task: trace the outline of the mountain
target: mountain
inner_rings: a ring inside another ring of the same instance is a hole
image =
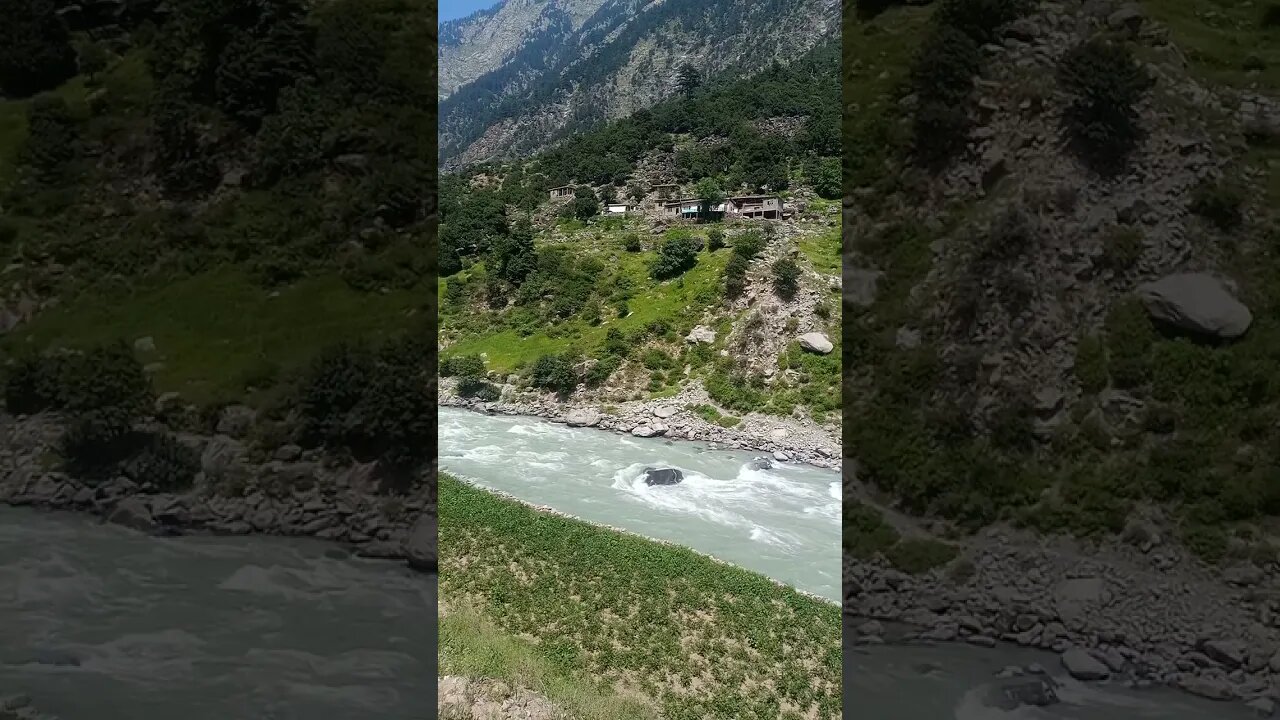
[[[493,9],[440,25],[440,160],[446,170],[502,157],[527,155],[572,132],[635,113],[677,93],[679,69],[688,63],[702,79],[716,77],[724,81],[793,61],[818,44],[838,37],[840,10],[837,0],[722,0],[712,3],[681,3],[640,0],[510,0]]]

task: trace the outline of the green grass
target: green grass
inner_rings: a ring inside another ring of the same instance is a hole
[[[715,407],[703,404],[687,406],[687,407],[708,422],[727,428],[731,428],[736,426],[741,422],[740,418],[723,414]]]
[[[1195,75],[1213,85],[1244,88],[1256,85],[1265,88],[1280,88],[1280,28],[1263,28],[1260,21],[1267,2],[1249,3],[1232,0],[1144,0],[1143,5],[1149,16],[1169,27],[1172,40],[1185,52]],[[1249,72],[1250,63],[1259,62],[1263,69]]]
[[[104,288],[84,294],[42,314],[0,342],[0,349],[7,353],[56,347],[78,347],[121,339],[131,343],[139,337],[152,336],[158,351],[141,359],[144,363],[163,362],[165,366],[154,375],[157,392],[177,391],[190,402],[203,403],[238,398],[244,394],[243,379],[268,363],[287,370],[308,361],[318,350],[341,339],[386,337],[414,322],[412,314],[424,300],[419,293],[362,294],[351,289],[337,276],[312,277],[282,290],[274,298],[240,269],[228,268],[213,272],[134,288]]]
[[[535,510],[442,475],[440,482],[440,593],[451,605],[475,607],[507,635],[534,638],[531,651],[539,660],[579,677],[595,678],[595,691],[646,700],[664,717],[776,720],[783,718],[838,718],[841,711],[840,608],[778,585],[755,573],[721,564],[687,549],[655,542]]]
[[[543,354],[559,354],[571,349],[588,352],[600,347],[609,328],[615,327],[628,332],[634,331],[657,319],[668,320],[677,325],[683,323],[692,324],[699,319],[710,301],[718,303],[722,296],[721,281],[730,252],[723,250],[713,253],[700,253],[697,266],[678,278],[658,283],[648,277],[648,265],[656,253],[649,251],[641,253],[602,252],[606,257],[606,266],[619,266],[621,272],[630,277],[637,292],[627,302],[631,312],[626,318],[613,318],[594,327],[576,317],[556,326],[554,332],[543,331],[524,337],[514,328],[463,339],[441,352],[444,357],[484,353],[490,371],[507,372],[531,363]],[[441,299],[448,279],[441,280]],[[442,328],[450,324],[447,315],[442,321]]]
[[[440,675],[500,679],[543,695],[574,718],[580,720],[653,720],[658,717],[652,708],[635,699],[620,697],[615,693],[595,687],[588,679],[539,653],[535,645],[504,632],[491,620],[470,607],[456,607],[439,620]]]
[[[839,275],[842,267],[841,246],[841,228],[836,226],[819,233],[811,233],[799,238],[799,248],[801,252],[815,270],[821,273],[831,275]]]

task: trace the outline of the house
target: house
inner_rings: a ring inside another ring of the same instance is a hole
[[[572,185],[566,185],[550,189],[550,198],[554,200],[567,197],[573,197],[576,188]]]
[[[699,219],[702,215],[703,200],[699,198],[684,198],[663,203],[663,217],[667,219],[675,219],[694,220]],[[721,202],[710,207],[710,215],[723,214],[727,209],[727,203]]]
[[[607,205],[606,206],[606,214],[613,215],[626,215],[633,207],[624,203],[612,203]]]
[[[756,218],[777,219],[782,216],[782,203],[778,197],[773,195],[737,196],[728,200],[728,215],[746,218]]]
[[[659,200],[665,200],[670,198],[678,192],[680,186],[676,184],[660,184],[652,186],[652,191],[656,193]]]

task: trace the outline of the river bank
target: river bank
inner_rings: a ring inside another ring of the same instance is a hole
[[[1107,681],[1136,687],[1171,686],[1210,700],[1246,702],[1267,717],[1280,697],[1280,578],[1271,570],[1245,564],[1219,569],[1206,565],[1149,526],[1137,542],[1111,541],[1097,544],[997,527],[960,543],[960,556],[948,566],[915,576],[901,572],[880,561],[844,560],[845,612],[854,628],[853,643],[870,645],[908,639],[989,647],[1001,642],[1056,653],[1073,676],[1086,682]],[[887,623],[901,623],[906,630],[891,638],[885,634]]]
[[[440,479],[442,565],[440,575],[441,605],[446,621],[457,607],[479,610],[510,635],[537,638],[538,652],[652,708],[656,717],[773,718],[793,714],[832,720],[840,715],[840,610],[828,600],[815,599],[754,572],[720,562],[684,547],[654,541],[541,510],[444,475]],[[455,659],[449,654],[441,654],[441,667],[447,673]],[[447,623],[442,625],[442,648],[448,644]]]
[[[432,570],[436,567],[435,532],[436,509],[425,482],[406,495],[381,494],[372,463],[329,464],[319,452],[288,446],[276,450],[270,460],[255,460],[243,437],[226,434],[209,435],[177,434],[178,439],[198,453],[201,467],[191,488],[181,493],[156,492],[121,475],[93,483],[50,467],[64,429],[61,419],[53,413],[17,417],[0,412],[0,504],[89,513],[107,521],[152,534],[276,535],[317,538],[347,545],[360,557],[407,561],[417,569]]]
[[[710,422],[691,408],[714,403],[700,386],[686,387],[673,397],[608,404],[560,401],[553,396],[517,392],[510,386],[505,388],[503,398],[495,403],[457,396],[455,378],[442,378],[439,383],[438,400],[441,407],[463,408],[486,413],[537,417],[576,427],[589,427],[637,437],[655,437],[709,443],[721,448],[767,453],[778,459],[800,462],[826,469],[840,469],[841,441],[838,433],[805,419],[748,414],[730,429]]]

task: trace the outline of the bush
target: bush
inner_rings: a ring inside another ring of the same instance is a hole
[[[650,268],[652,277],[657,280],[665,280],[679,276],[695,266],[697,262],[697,255],[701,248],[701,244],[691,237],[680,235],[666,239],[662,244],[658,254]]]
[[[718,228],[712,228],[708,233],[708,249],[713,252],[722,248],[726,247],[725,236],[724,232]]]
[[[728,262],[724,271],[725,297],[731,300],[741,296],[745,289],[746,281],[746,273],[749,263],[748,259],[741,254],[735,253]]]
[[[624,249],[628,252],[639,252],[642,250],[641,239],[636,233],[630,233],[624,239]]]
[[[534,387],[555,391],[562,394],[571,394],[576,388],[578,381],[571,359],[565,356],[543,355],[536,360],[531,370],[531,382]]]
[[[494,402],[498,400],[501,394],[499,388],[491,383],[474,376],[465,376],[458,382],[457,391],[461,397],[473,397],[486,402]]]
[[[141,485],[149,485],[152,490],[160,492],[173,492],[185,490],[190,486],[201,467],[200,458],[194,449],[180,442],[169,434],[152,434],[142,443],[141,448],[121,467],[125,475]]]
[[[1119,226],[1110,231],[1104,241],[1102,259],[1102,265],[1116,273],[1122,273],[1134,268],[1140,259],[1144,249],[1142,231],[1136,228],[1125,226]]]
[[[621,361],[616,355],[609,355],[596,361],[587,372],[584,379],[584,383],[589,387],[594,388],[603,385],[620,365]]]
[[[305,442],[324,445],[328,444],[339,445],[344,440],[348,415],[361,400],[370,385],[374,367],[373,357],[366,348],[348,343],[338,343],[325,349],[314,359],[301,378],[298,402],[302,423],[302,435]]]
[[[59,403],[62,358],[31,356],[19,360],[7,375],[5,389],[5,405],[9,412],[15,414],[33,414],[56,407]]]
[[[1026,11],[1028,3],[1024,0],[945,0],[937,11],[936,21],[942,26],[960,31],[979,43],[991,42],[996,38],[998,28],[1016,19]]]
[[[68,428],[61,441],[61,454],[68,469],[75,474],[94,479],[99,479],[113,473],[136,449],[137,437],[133,430],[133,418],[119,408],[106,407],[78,414]]]
[[[57,13],[58,5],[50,0],[0,0],[0,17],[5,19],[0,25],[0,93],[15,98],[27,97],[56,87],[76,74],[76,56],[66,29]]]
[[[968,106],[974,78],[981,69],[982,55],[977,42],[964,31],[941,25],[929,34],[918,54],[912,69],[912,85],[918,104],[913,120],[914,149],[918,160],[928,166],[940,167],[960,149],[964,147],[970,125]]]
[[[795,297],[799,289],[799,280],[801,273],[799,266],[791,258],[781,258],[773,264],[773,285],[776,294],[783,299],[789,301]]]
[[[53,95],[42,95],[33,100],[27,110],[29,130],[23,150],[23,161],[34,169],[38,177],[45,182],[56,182],[70,162],[77,157],[78,137],[77,124],[66,101],[61,97]]]
[[[736,237],[734,244],[734,254],[740,256],[749,261],[758,256],[764,248],[765,242],[764,238],[759,231],[751,230]]]
[[[1119,388],[1132,388],[1144,384],[1151,376],[1150,352],[1155,336],[1154,328],[1145,310],[1137,300],[1130,299],[1121,302],[1111,309],[1105,321],[1108,350],[1108,361],[1111,377]]]
[[[1189,209],[1194,213],[1207,219],[1222,231],[1230,231],[1239,227],[1243,222],[1243,212],[1244,194],[1238,186],[1224,182],[1207,182],[1198,186],[1193,193]]]
[[[1064,117],[1068,131],[1083,159],[1099,171],[1113,173],[1123,167],[1129,155],[1143,136],[1137,105],[1155,81],[1140,66],[1127,45],[1095,37],[1075,47],[1064,56],[1058,68],[1058,78],[1066,89],[1075,96]]]
[[[1100,338],[1095,335],[1090,335],[1080,339],[1076,349],[1075,372],[1085,393],[1097,393],[1106,387],[1108,380],[1106,350]]]
[[[478,355],[466,355],[440,359],[438,373],[440,377],[483,377],[486,373],[484,360]]]

